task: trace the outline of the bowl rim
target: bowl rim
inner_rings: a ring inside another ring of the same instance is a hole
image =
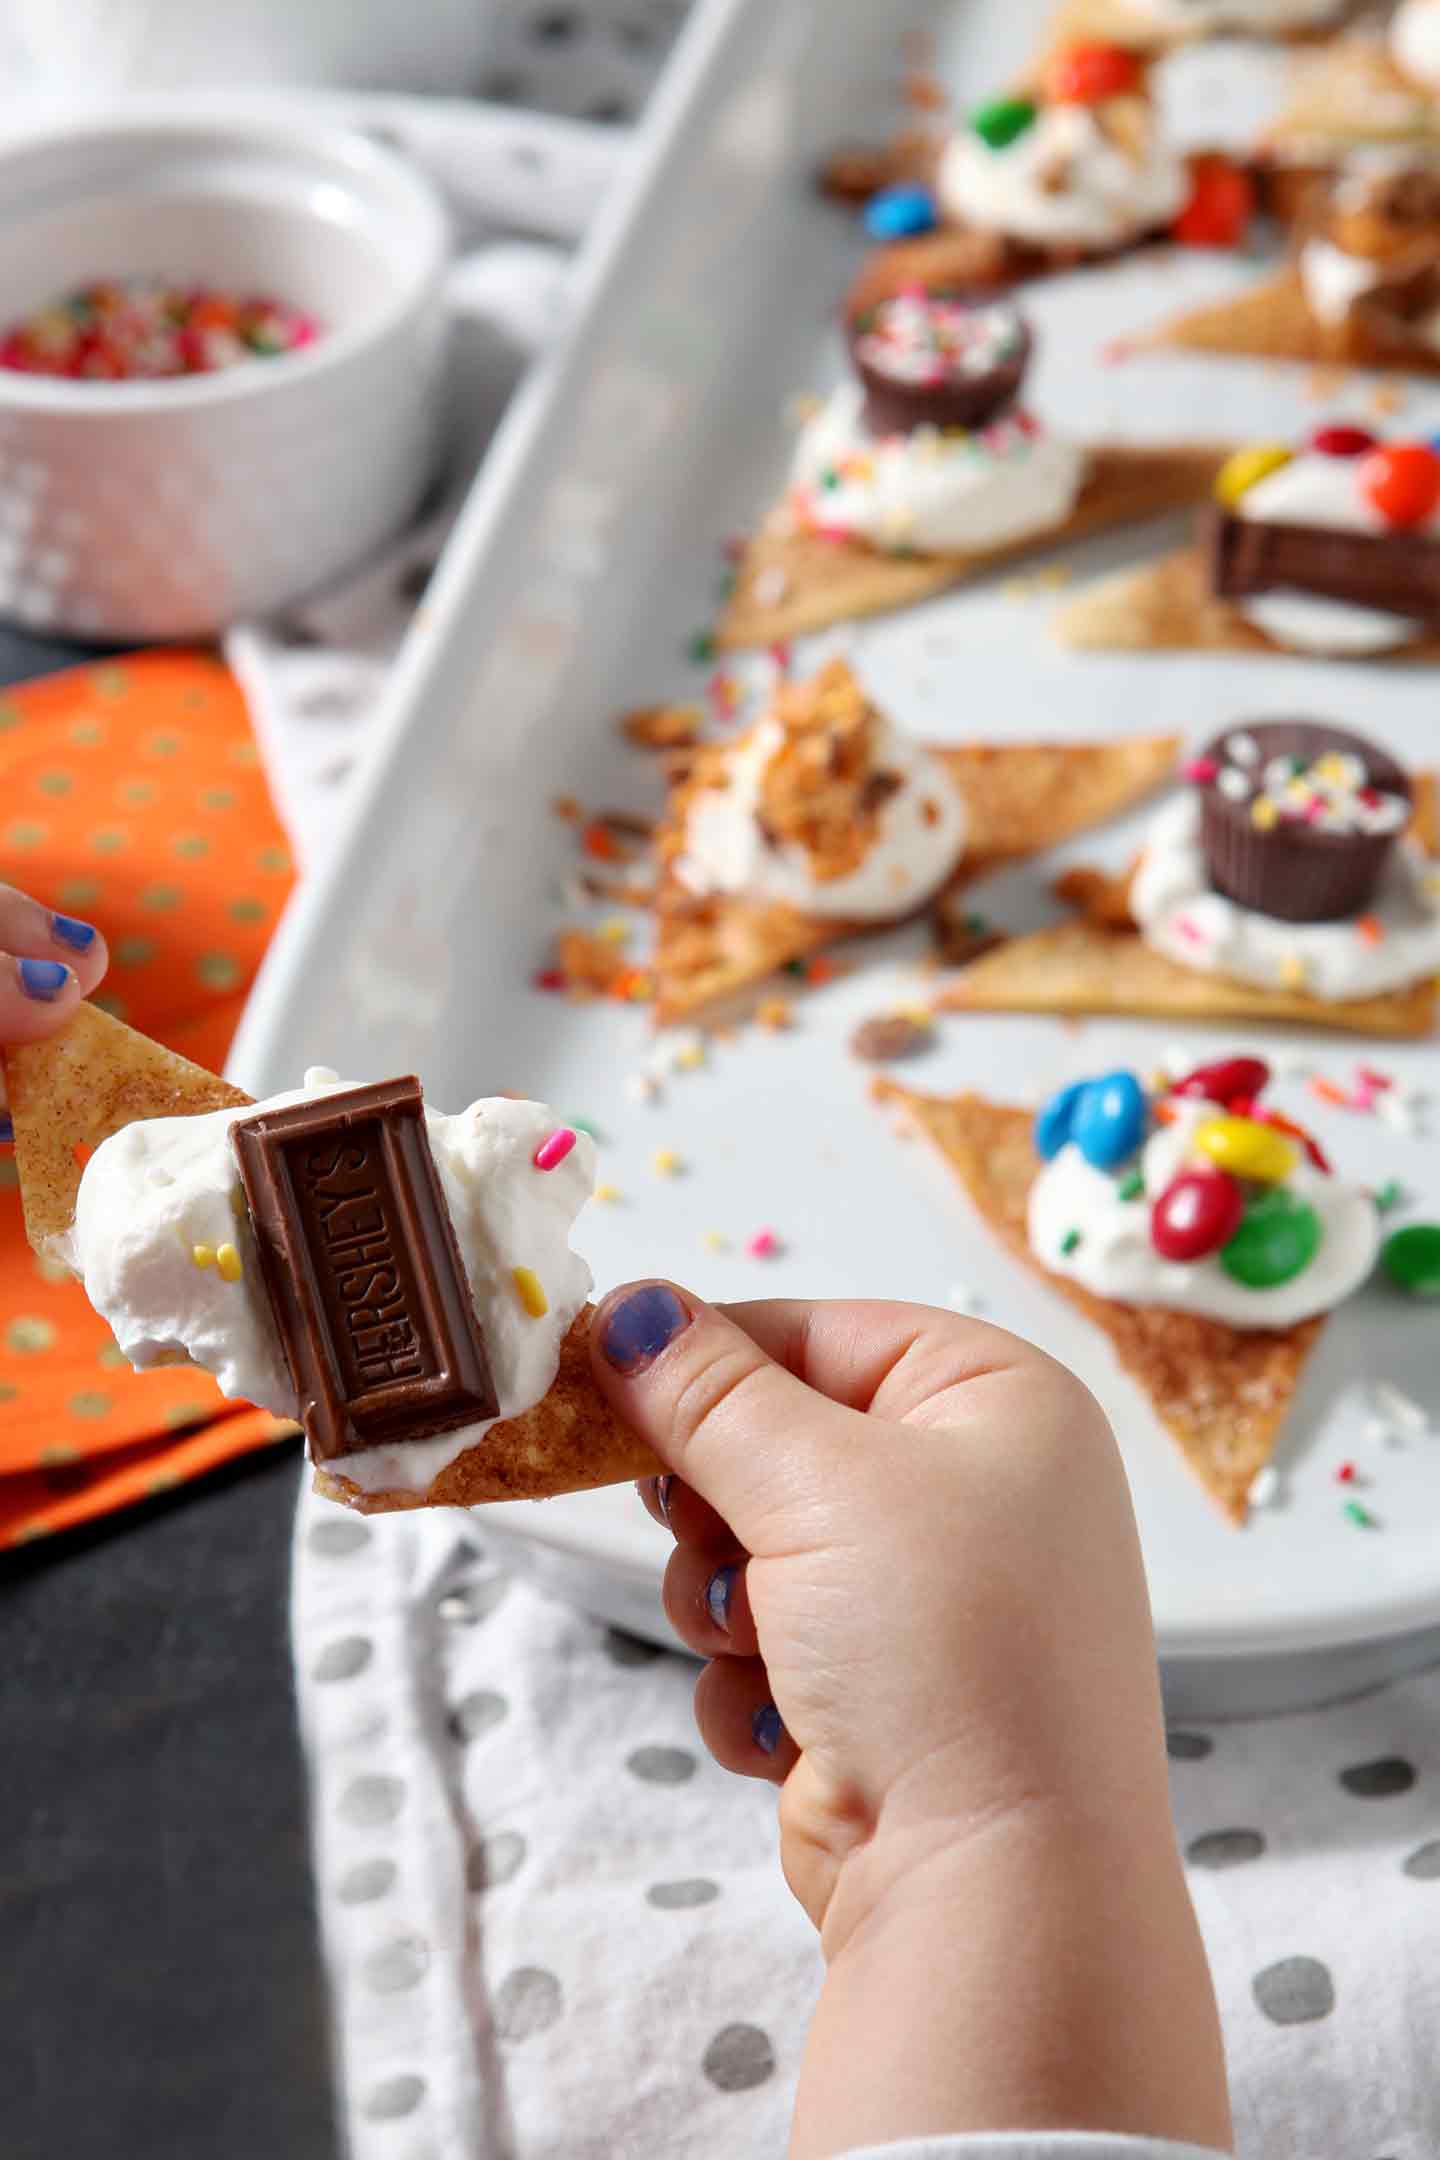
[[[0,410],[116,422],[128,416],[213,410],[321,378],[381,345],[439,294],[450,256],[452,231],[443,202],[427,176],[411,162],[355,127],[329,122],[303,127],[243,117],[221,120],[143,107],[118,115],[87,115],[17,130],[0,149],[0,179],[13,161],[46,149],[113,140],[118,144],[156,138],[158,147],[188,141],[203,149],[248,149],[301,156],[310,166],[330,164],[338,180],[377,179],[386,185],[414,236],[405,267],[380,305],[363,319],[295,351],[208,374],[112,382],[34,375],[0,367]],[[297,206],[288,213],[298,221],[313,222],[309,211]]]

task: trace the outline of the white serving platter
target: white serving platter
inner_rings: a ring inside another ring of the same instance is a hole
[[[844,1048],[855,1021],[915,995],[918,932],[857,948],[855,972],[802,1002],[790,1034],[744,1033],[638,1107],[625,1088],[650,1051],[639,1010],[571,1004],[532,989],[574,860],[573,836],[549,809],[560,790],[599,806],[657,807],[647,761],[617,745],[615,713],[702,684],[684,648],[713,612],[721,537],[748,525],[777,490],[787,451],[786,401],[838,365],[829,321],[860,247],[853,227],[806,184],[821,149],[893,124],[900,30],[937,20],[942,74],[972,98],[1019,64],[1046,12],[1044,0],[875,8],[866,0],[704,0],[658,95],[634,164],[589,244],[574,336],[537,369],[497,439],[402,659],[333,860],[299,892],[266,962],[231,1067],[257,1093],[293,1084],[312,1061],[360,1078],[415,1066],[443,1106],[510,1087],[592,1120],[603,1138],[602,1174],[625,1198],[587,1210],[579,1237],[601,1287],[636,1274],[670,1273],[712,1297],[881,1295],[944,1303],[956,1284],[1076,1368],[1104,1402],[1121,1438],[1144,1540],[1159,1646],[1180,1703],[1199,1710],[1256,1709],[1340,1691],[1439,1648],[1440,1377],[1433,1315],[1377,1288],[1348,1305],[1328,1328],[1280,1447],[1281,1500],[1237,1534],[1214,1515],[1095,1331],[989,1241],[959,1192],[866,1102],[867,1076]],[[1434,673],[1273,658],[1069,655],[1046,632],[1054,597],[998,580],[842,637],[867,683],[902,724],[932,739],[1057,737],[1177,729],[1196,742],[1228,719],[1300,710],[1360,724],[1420,763],[1439,745]],[[1158,357],[1102,366],[1098,348],[1167,310],[1253,278],[1256,264],[1164,251],[1032,288],[1025,300],[1043,342],[1030,402],[1082,437],[1290,436],[1319,417],[1304,370]],[[657,1591],[667,1543],[624,1490],[491,1512],[486,1522],[562,1588],[613,1619],[664,1638]],[[1123,1062],[1149,1070],[1178,1032],[1140,1024],[949,1020],[937,1049],[904,1076],[933,1091],[978,1084],[998,1098],[1032,1102],[1065,1079]],[[1433,1143],[1310,1101],[1297,1078],[1276,1099],[1312,1121],[1346,1173],[1400,1181],[1430,1215],[1440,1211]],[[1182,132],[1202,139],[1274,88],[1274,55],[1220,46],[1178,64],[1167,90]],[[1195,1061],[1233,1047],[1305,1059],[1338,1078],[1367,1056],[1411,1087],[1439,1078],[1433,1046],[1384,1047],[1335,1036],[1201,1030],[1182,1037]],[[1046,918],[1045,881],[1068,857],[1123,861],[1141,826],[1137,821],[977,891],[977,907],[1015,929]],[[1433,1413],[1436,1437],[1368,1438],[1373,1381],[1391,1381]],[[1112,538],[1063,559],[1084,577],[1177,538],[1174,527]],[[1346,1519],[1335,1469],[1353,1459],[1376,1529]],[[1440,430],[1440,394],[1407,391],[1406,430]],[[1376,384],[1356,377],[1326,411],[1366,416]],[[780,1259],[747,1260],[743,1240],[766,1224],[785,1242]],[[686,1173],[660,1179],[649,1161],[659,1145],[678,1151]],[[834,637],[796,653],[806,668]]]

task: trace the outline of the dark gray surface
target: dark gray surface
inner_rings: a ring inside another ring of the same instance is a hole
[[[0,1564],[0,2153],[12,2160],[332,2160],[337,2149],[287,1635],[288,1565],[299,1451],[286,1446],[99,1525],[5,1557]],[[12,682],[88,656],[0,631],[0,682]]]

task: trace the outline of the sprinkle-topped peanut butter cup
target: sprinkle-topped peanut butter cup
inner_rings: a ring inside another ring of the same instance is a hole
[[[982,427],[1015,402],[1028,365],[1032,341],[1026,322],[1011,302],[995,295],[923,289],[917,286],[881,300],[851,317],[848,326],[851,360],[866,391],[865,422],[876,436],[908,434],[921,427],[970,430]]]
[[[1293,923],[1341,920],[1362,911],[1373,896],[1391,850],[1412,812],[1412,786],[1404,768],[1379,746],[1347,730],[1317,721],[1287,718],[1238,726],[1217,737],[1187,770],[1201,797],[1201,837],[1213,889],[1259,914]]]

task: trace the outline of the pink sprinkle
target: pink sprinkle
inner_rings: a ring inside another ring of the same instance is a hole
[[[1206,943],[1205,933],[1189,916],[1183,916],[1176,919],[1174,926],[1177,933],[1184,939],[1193,944],[1202,945]]]
[[[1390,1089],[1394,1084],[1393,1078],[1370,1067],[1362,1065],[1357,1067],[1357,1079],[1370,1090],[1383,1091]]]
[[[774,1230],[765,1226],[753,1233],[746,1241],[745,1250],[747,1256],[754,1259],[764,1259],[776,1256],[780,1249],[780,1241]]]
[[[565,1159],[575,1146],[577,1137],[576,1132],[569,1128],[559,1128],[546,1137],[537,1149],[532,1159],[535,1167],[542,1171],[551,1171]]]
[[[1199,784],[1204,784],[1214,780],[1217,776],[1219,768],[1215,760],[1204,757],[1196,757],[1181,767],[1182,777],[1189,781]]]
[[[782,675],[788,675],[791,665],[792,654],[790,641],[785,640],[774,643],[769,649],[771,660]]]
[[[1354,1483],[1358,1474],[1354,1462],[1347,1462],[1340,1464],[1335,1473],[1336,1481],[1345,1484]]]
[[[1124,339],[1116,339],[1102,347],[1099,355],[1102,365],[1114,365],[1122,363],[1131,358],[1136,348],[1132,342]]]

